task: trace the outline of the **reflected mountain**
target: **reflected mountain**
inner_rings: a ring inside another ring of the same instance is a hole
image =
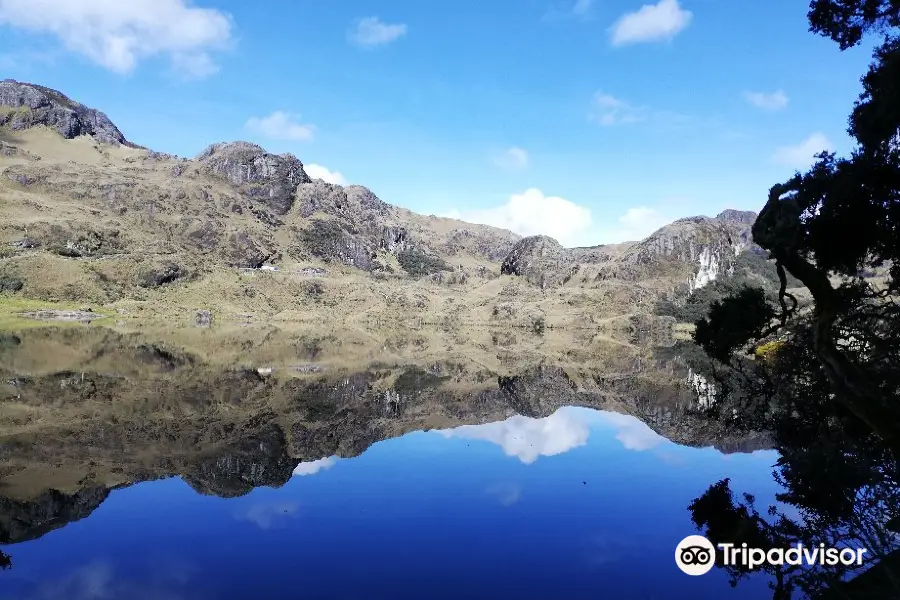
[[[747,452],[772,447],[766,435],[707,420],[688,381],[688,368],[675,357],[654,358],[637,347],[610,342],[588,363],[581,357],[567,363],[524,351],[522,363],[505,369],[486,368],[484,359],[417,357],[360,366],[323,362],[315,369],[261,368],[246,364],[227,364],[139,334],[125,334],[94,327],[27,330],[16,334],[16,341],[0,348],[0,544],[28,541],[90,515],[114,489],[160,478],[180,477],[198,493],[232,499],[259,487],[281,487],[294,476],[311,475],[331,467],[338,460],[358,456],[377,442],[420,430],[439,430],[442,436],[489,440],[525,464],[584,445],[589,430],[568,407],[594,408],[621,416],[620,440],[638,450],[663,438],[688,446],[714,447],[723,452]],[[492,349],[502,366],[507,349]]]

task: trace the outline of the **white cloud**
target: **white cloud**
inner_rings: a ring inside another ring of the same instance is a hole
[[[507,203],[497,207],[460,212],[456,211],[444,216],[460,219],[468,222],[484,224],[506,229],[524,236],[537,235],[546,235],[555,239],[565,246],[579,245],[592,226],[592,219],[590,210],[561,197],[545,196],[541,190],[532,188],[520,194],[513,195]]]
[[[783,90],[778,90],[772,93],[758,92],[745,92],[744,97],[747,102],[756,107],[766,110],[779,110],[784,108],[789,104],[789,99]]]
[[[331,171],[325,167],[314,163],[304,165],[305,172],[313,179],[320,179],[327,183],[344,186],[348,185],[348,181],[343,174],[337,171]]]
[[[203,79],[212,75],[219,71],[219,67],[207,53],[191,54],[176,53],[171,56],[173,71],[184,79]]]
[[[646,451],[665,443],[666,439],[655,432],[637,418],[629,415],[607,412],[602,413],[602,419],[617,429],[616,437],[626,449],[636,451]]]
[[[643,121],[646,117],[644,109],[631,106],[629,103],[604,92],[599,91],[594,94],[592,105],[591,119],[604,126],[622,125],[635,123]]]
[[[629,208],[618,220],[621,226],[617,229],[614,236],[619,241],[636,241],[645,238],[670,221],[670,220],[657,210],[649,207],[640,206]]]
[[[293,476],[304,476],[313,475],[321,471],[328,470],[336,464],[337,460],[335,457],[327,457],[322,459],[306,462],[302,462],[297,465],[293,471]]]
[[[595,0],[576,0],[572,8],[572,13],[577,16],[583,16],[587,14],[590,10]]]
[[[351,42],[364,47],[373,47],[388,44],[398,39],[407,33],[407,24],[390,24],[382,22],[378,17],[368,17],[359,20],[356,24],[355,28],[349,33],[349,38]]]
[[[192,78],[209,75],[217,70],[211,52],[227,48],[232,41],[232,18],[220,10],[193,7],[185,0],[0,0],[0,24],[33,32],[50,34],[56,37],[66,49],[84,56],[102,67],[121,74],[131,73],[142,59],[167,55],[174,69]]]
[[[254,117],[249,119],[245,125],[248,130],[271,139],[294,141],[309,141],[315,138],[315,127],[312,125],[300,123],[298,115],[281,111],[276,111],[265,117]]]
[[[537,419],[517,415],[504,421],[479,425],[468,425],[438,432],[448,438],[452,437],[488,441],[501,447],[507,456],[515,457],[525,464],[532,464],[541,456],[552,456],[561,454],[586,443],[590,432],[587,422],[581,412],[561,409],[549,417]]]
[[[617,46],[646,42],[653,42],[670,40],[687,27],[692,20],[693,14],[680,6],[678,0],[661,0],[656,4],[646,4],[636,11],[624,15],[614,23],[611,29],[612,35],[612,45]]]
[[[833,151],[833,143],[822,133],[814,133],[798,144],[785,146],[778,148],[774,154],[773,159],[776,163],[796,169],[804,169],[811,166],[814,161],[814,156],[824,151]]]
[[[519,147],[511,147],[494,158],[494,163],[501,168],[509,170],[521,170],[528,166],[529,162],[529,156],[527,151]]]

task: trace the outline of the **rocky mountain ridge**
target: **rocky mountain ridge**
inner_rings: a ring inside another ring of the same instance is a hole
[[[0,80],[0,126],[8,126],[13,132],[40,125],[51,127],[63,137],[69,139],[84,135],[93,136],[97,141],[108,144],[138,147],[126,140],[124,136],[105,114],[74,101],[58,91],[38,85],[22,83],[11,79]]]
[[[292,309],[311,285],[286,278],[261,288],[256,282],[228,283],[235,269],[327,274],[318,288],[342,287],[342,297],[357,296],[367,312],[389,319],[412,310],[429,320],[451,318],[487,321],[508,306],[527,323],[539,318],[584,324],[622,310],[645,312],[662,293],[688,294],[732,268],[735,256],[755,249],[749,240],[753,213],[727,210],[714,218],[692,217],[669,224],[641,242],[568,249],[545,235],[527,238],[496,228],[418,214],[386,203],[363,186],[342,186],[311,179],[298,158],[290,154],[275,155],[249,142],[215,143],[191,160],[153,152],[130,143],[106,116],[48,88],[5,79],[0,85],[0,210],[5,218],[0,225],[0,273],[21,296],[40,300],[100,303],[155,302],[164,295],[177,305],[196,304],[196,298],[228,300],[226,306],[209,305],[233,313],[254,312],[262,305],[272,315]],[[447,299],[447,287],[461,293],[457,300]],[[404,290],[396,311],[391,305],[399,290]]]

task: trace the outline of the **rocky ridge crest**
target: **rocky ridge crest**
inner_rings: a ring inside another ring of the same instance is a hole
[[[19,82],[11,79],[0,80],[0,126],[8,126],[14,131],[42,125],[55,129],[63,138],[70,139],[83,135],[93,136],[97,141],[107,144],[133,146],[105,114],[74,101],[58,91],[41,86]]]

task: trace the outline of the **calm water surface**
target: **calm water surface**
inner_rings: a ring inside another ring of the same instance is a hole
[[[510,360],[504,374],[483,366],[505,356],[488,337],[477,356],[438,363],[431,359],[345,372],[334,367],[353,346],[342,337],[330,356],[328,341],[268,330],[200,340],[217,361],[134,335],[89,328],[23,331],[0,343],[0,549],[12,565],[0,571],[0,600],[152,600],[457,598],[622,599],[772,598],[764,580],[755,577],[733,590],[719,569],[695,578],[678,571],[673,556],[679,540],[696,533],[687,506],[713,483],[729,476],[735,488],[754,492],[761,507],[772,503],[776,489],[771,473],[777,456],[758,440],[722,437],[697,417],[696,398],[672,393],[686,376],[671,358],[654,362],[622,344],[592,345],[583,355],[596,363],[549,367],[541,356]],[[579,345],[546,337],[539,342],[542,354],[568,358]],[[410,344],[420,354],[447,341]],[[319,366],[296,368],[296,360],[315,360]]]
[[[541,420],[517,416],[501,422],[416,433],[377,443],[355,459],[324,458],[299,464],[289,482],[279,488],[260,487],[243,496],[228,499],[199,494],[177,477],[115,489],[89,516],[33,540],[4,547],[15,567],[0,574],[0,598],[14,600],[37,598],[105,599],[346,598],[685,598],[766,598],[765,582],[753,581],[732,589],[717,570],[699,578],[682,574],[673,563],[674,545],[694,532],[686,506],[712,482],[728,475],[740,489],[753,489],[764,500],[776,491],[770,475],[775,453],[724,454],[712,449],[685,448],[664,440],[634,417],[608,412],[566,407]]]

